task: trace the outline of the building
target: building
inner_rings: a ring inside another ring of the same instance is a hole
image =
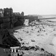
[[[3,13],[4,12],[3,9],[0,9],[0,17],[3,17],[4,16]]]
[[[13,16],[20,16],[20,13],[19,12],[15,12],[14,11]]]
[[[29,26],[29,19],[25,19],[24,24],[25,26]]]
[[[11,8],[4,8],[4,16],[11,17],[13,14],[13,9]]]
[[[14,46],[16,47],[10,47],[11,52],[11,56],[23,56],[23,52],[20,50],[19,46]]]

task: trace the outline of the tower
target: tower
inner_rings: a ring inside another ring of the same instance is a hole
[[[4,16],[11,17],[13,14],[13,9],[11,8],[4,8]]]
[[[24,16],[24,12],[21,12],[21,16]]]

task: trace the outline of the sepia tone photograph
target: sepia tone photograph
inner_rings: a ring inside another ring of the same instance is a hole
[[[0,56],[56,56],[56,0],[1,0],[0,3]]]

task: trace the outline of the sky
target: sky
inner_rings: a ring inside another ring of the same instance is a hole
[[[56,0],[0,0],[0,8],[7,8],[5,7],[11,8],[9,7],[13,8],[13,11],[16,12],[20,12],[21,13],[23,11],[25,15],[29,15],[27,14],[34,15],[55,15],[56,13]]]

